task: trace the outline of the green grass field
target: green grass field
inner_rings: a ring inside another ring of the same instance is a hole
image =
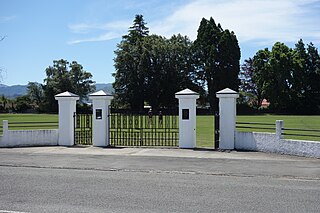
[[[309,129],[320,130],[320,116],[302,116],[280,115],[261,115],[257,116],[237,116],[237,122],[252,122],[274,124],[274,126],[269,127],[275,127],[275,121],[278,120],[284,120],[284,128],[294,128]],[[15,122],[28,122],[32,121],[37,122],[58,122],[58,116],[51,114],[0,114],[0,133],[2,133],[2,120],[9,120],[9,129],[41,129],[38,127],[34,127],[28,123],[28,127],[23,128],[19,127],[11,127],[10,123]],[[214,116],[197,116],[197,147],[213,147],[214,141]],[[285,136],[285,138],[308,140],[320,141],[320,137],[293,136]],[[238,128],[237,131],[245,131],[268,132],[276,132],[273,130],[249,129],[242,129]],[[295,133],[306,134],[306,132],[292,131],[288,131],[288,133]],[[312,132],[307,134],[313,134],[320,135],[320,132],[316,133]],[[47,127],[47,129],[52,129],[52,127]]]
[[[197,116],[196,121],[196,133],[197,143],[197,147],[209,147],[213,148],[214,146],[214,116]]]
[[[21,130],[26,129],[30,130],[35,129],[57,129],[58,127],[58,115],[54,114],[0,114],[0,134],[2,134],[2,121],[4,120],[8,120],[9,122],[9,130]],[[36,124],[31,124],[30,122],[34,122]],[[35,122],[41,122],[41,124],[37,123]],[[22,123],[25,122],[25,124]],[[49,123],[44,123],[47,122]]]
[[[274,124],[274,126],[267,126],[270,127],[274,127],[275,129],[275,124],[276,120],[283,120],[284,122],[284,128],[299,129],[317,130],[318,131],[320,130],[320,116],[307,116],[287,115],[262,115],[258,116],[237,116],[237,122],[253,122]],[[312,141],[320,141],[320,137],[304,136],[299,136],[285,135],[284,138],[289,139],[311,140]],[[283,132],[291,134],[299,134],[303,135],[303,134],[320,136],[320,132],[308,132],[295,130],[286,130]],[[250,129],[249,128],[249,131],[254,131],[259,132],[274,132],[276,131],[272,130]],[[247,129],[240,129],[240,128],[237,130],[242,131],[248,131]]]
[[[32,122],[30,121],[39,122],[58,122],[58,115],[56,114],[0,114],[0,121],[4,120],[8,120],[10,124],[10,122]]]
[[[274,124],[271,126],[267,126],[253,125],[259,127],[268,127],[275,128],[275,124],[276,120],[284,120],[284,128],[310,129],[316,130],[320,130],[320,116],[307,116],[285,115],[261,115],[257,116],[256,115],[252,116],[237,116],[237,122],[250,122],[261,123]],[[197,116],[197,147],[213,147],[214,141],[214,116]],[[302,136],[285,136],[285,138],[290,139],[298,139],[305,140],[320,141],[320,137]],[[275,132],[275,130],[268,130],[256,128],[249,129],[245,128],[237,128],[238,131],[259,132]],[[285,131],[286,133],[301,134],[312,134],[320,136],[320,133],[313,132],[291,131]]]

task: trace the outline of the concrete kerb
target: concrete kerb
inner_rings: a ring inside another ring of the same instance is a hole
[[[184,158],[197,158],[220,159],[232,159],[255,160],[270,160],[275,161],[280,159],[291,160],[295,160],[299,159],[302,160],[310,158],[279,154],[258,152],[253,151],[235,150],[219,150],[200,148],[190,149],[168,148],[142,148],[138,147],[130,148],[124,147],[108,148],[104,147],[82,146],[40,146],[36,147],[27,147],[5,148],[1,148],[0,151],[25,153],[40,154],[75,155],[83,155],[112,156],[120,156],[161,157]],[[316,158],[311,158],[312,159],[318,159]]]

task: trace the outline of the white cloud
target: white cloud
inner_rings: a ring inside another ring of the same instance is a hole
[[[208,18],[213,17],[216,22],[221,24],[224,29],[229,29],[235,32],[238,38],[242,42],[274,43],[274,41],[280,41],[287,42],[296,41],[300,38],[309,38],[320,42],[319,35],[320,30],[319,19],[319,11],[316,11],[319,6],[319,0],[271,0],[267,1],[253,0],[231,0],[227,1],[219,0],[197,0],[190,3],[179,8],[171,15],[162,20],[150,23],[150,28],[153,33],[160,34],[169,37],[173,34],[180,33],[184,35],[188,35],[191,39],[195,39],[200,22],[203,17]]]
[[[121,34],[119,34],[112,32],[108,32],[106,33],[105,33],[101,35],[94,37],[83,39],[73,40],[68,42],[68,44],[73,45],[71,44],[76,44],[88,42],[95,42],[102,41],[106,41],[121,37]]]
[[[86,42],[90,42],[105,41],[117,38],[120,38],[127,30],[130,25],[131,22],[127,21],[113,21],[115,22],[110,22],[102,24],[91,24],[83,23],[71,25],[69,25],[69,29],[74,33],[79,34],[90,34],[94,32],[98,31],[99,36],[83,39],[73,40],[67,43],[70,44],[76,44]]]
[[[164,17],[160,15],[154,20],[148,20],[148,15],[145,16],[151,33],[154,33],[168,37],[178,33],[189,36],[192,40],[196,39],[198,29],[200,22],[203,17],[207,19],[213,17],[216,22],[221,24],[224,29],[229,29],[234,31],[241,43],[252,43],[256,45],[270,45],[277,41],[286,42],[295,42],[302,37],[305,40],[320,43],[320,27],[319,23],[320,17],[320,0],[194,0],[179,6],[176,3],[174,12]],[[85,42],[103,41],[118,38],[127,33],[128,27],[132,26],[132,20],[126,20],[103,23],[84,23],[69,25],[71,33],[87,35],[88,39],[80,39],[68,42],[74,44]],[[167,7],[168,11],[172,11],[172,4],[155,5],[147,12],[153,14],[158,12],[160,6],[162,8]]]
[[[115,22],[110,22],[102,24],[93,24],[83,23],[71,25],[69,25],[69,29],[74,33],[88,33],[94,30],[115,31],[123,31],[124,29],[128,29],[128,26],[130,26],[131,22],[127,21],[113,21]]]
[[[0,23],[5,23],[13,20],[17,17],[15,16],[3,16],[1,17],[0,18]]]

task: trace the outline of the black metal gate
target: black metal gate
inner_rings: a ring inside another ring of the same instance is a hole
[[[220,136],[220,118],[219,111],[216,111],[214,115],[214,145],[215,149],[218,149],[219,148]]]
[[[90,145],[92,145],[92,114],[80,114],[74,113],[74,140],[75,144]]]
[[[112,112],[116,110],[110,109],[109,118],[109,138],[111,146],[178,146],[179,142],[179,133],[178,116],[175,114],[164,114],[160,111],[156,113],[141,113],[119,112]]]

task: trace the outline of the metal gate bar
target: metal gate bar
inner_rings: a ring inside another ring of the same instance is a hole
[[[110,113],[109,116],[109,135],[110,145],[115,146],[178,146],[179,138],[178,115],[153,115],[151,116],[143,114],[114,113]]]
[[[78,114],[74,113],[74,140],[75,144],[90,145],[92,145],[92,114]]]

